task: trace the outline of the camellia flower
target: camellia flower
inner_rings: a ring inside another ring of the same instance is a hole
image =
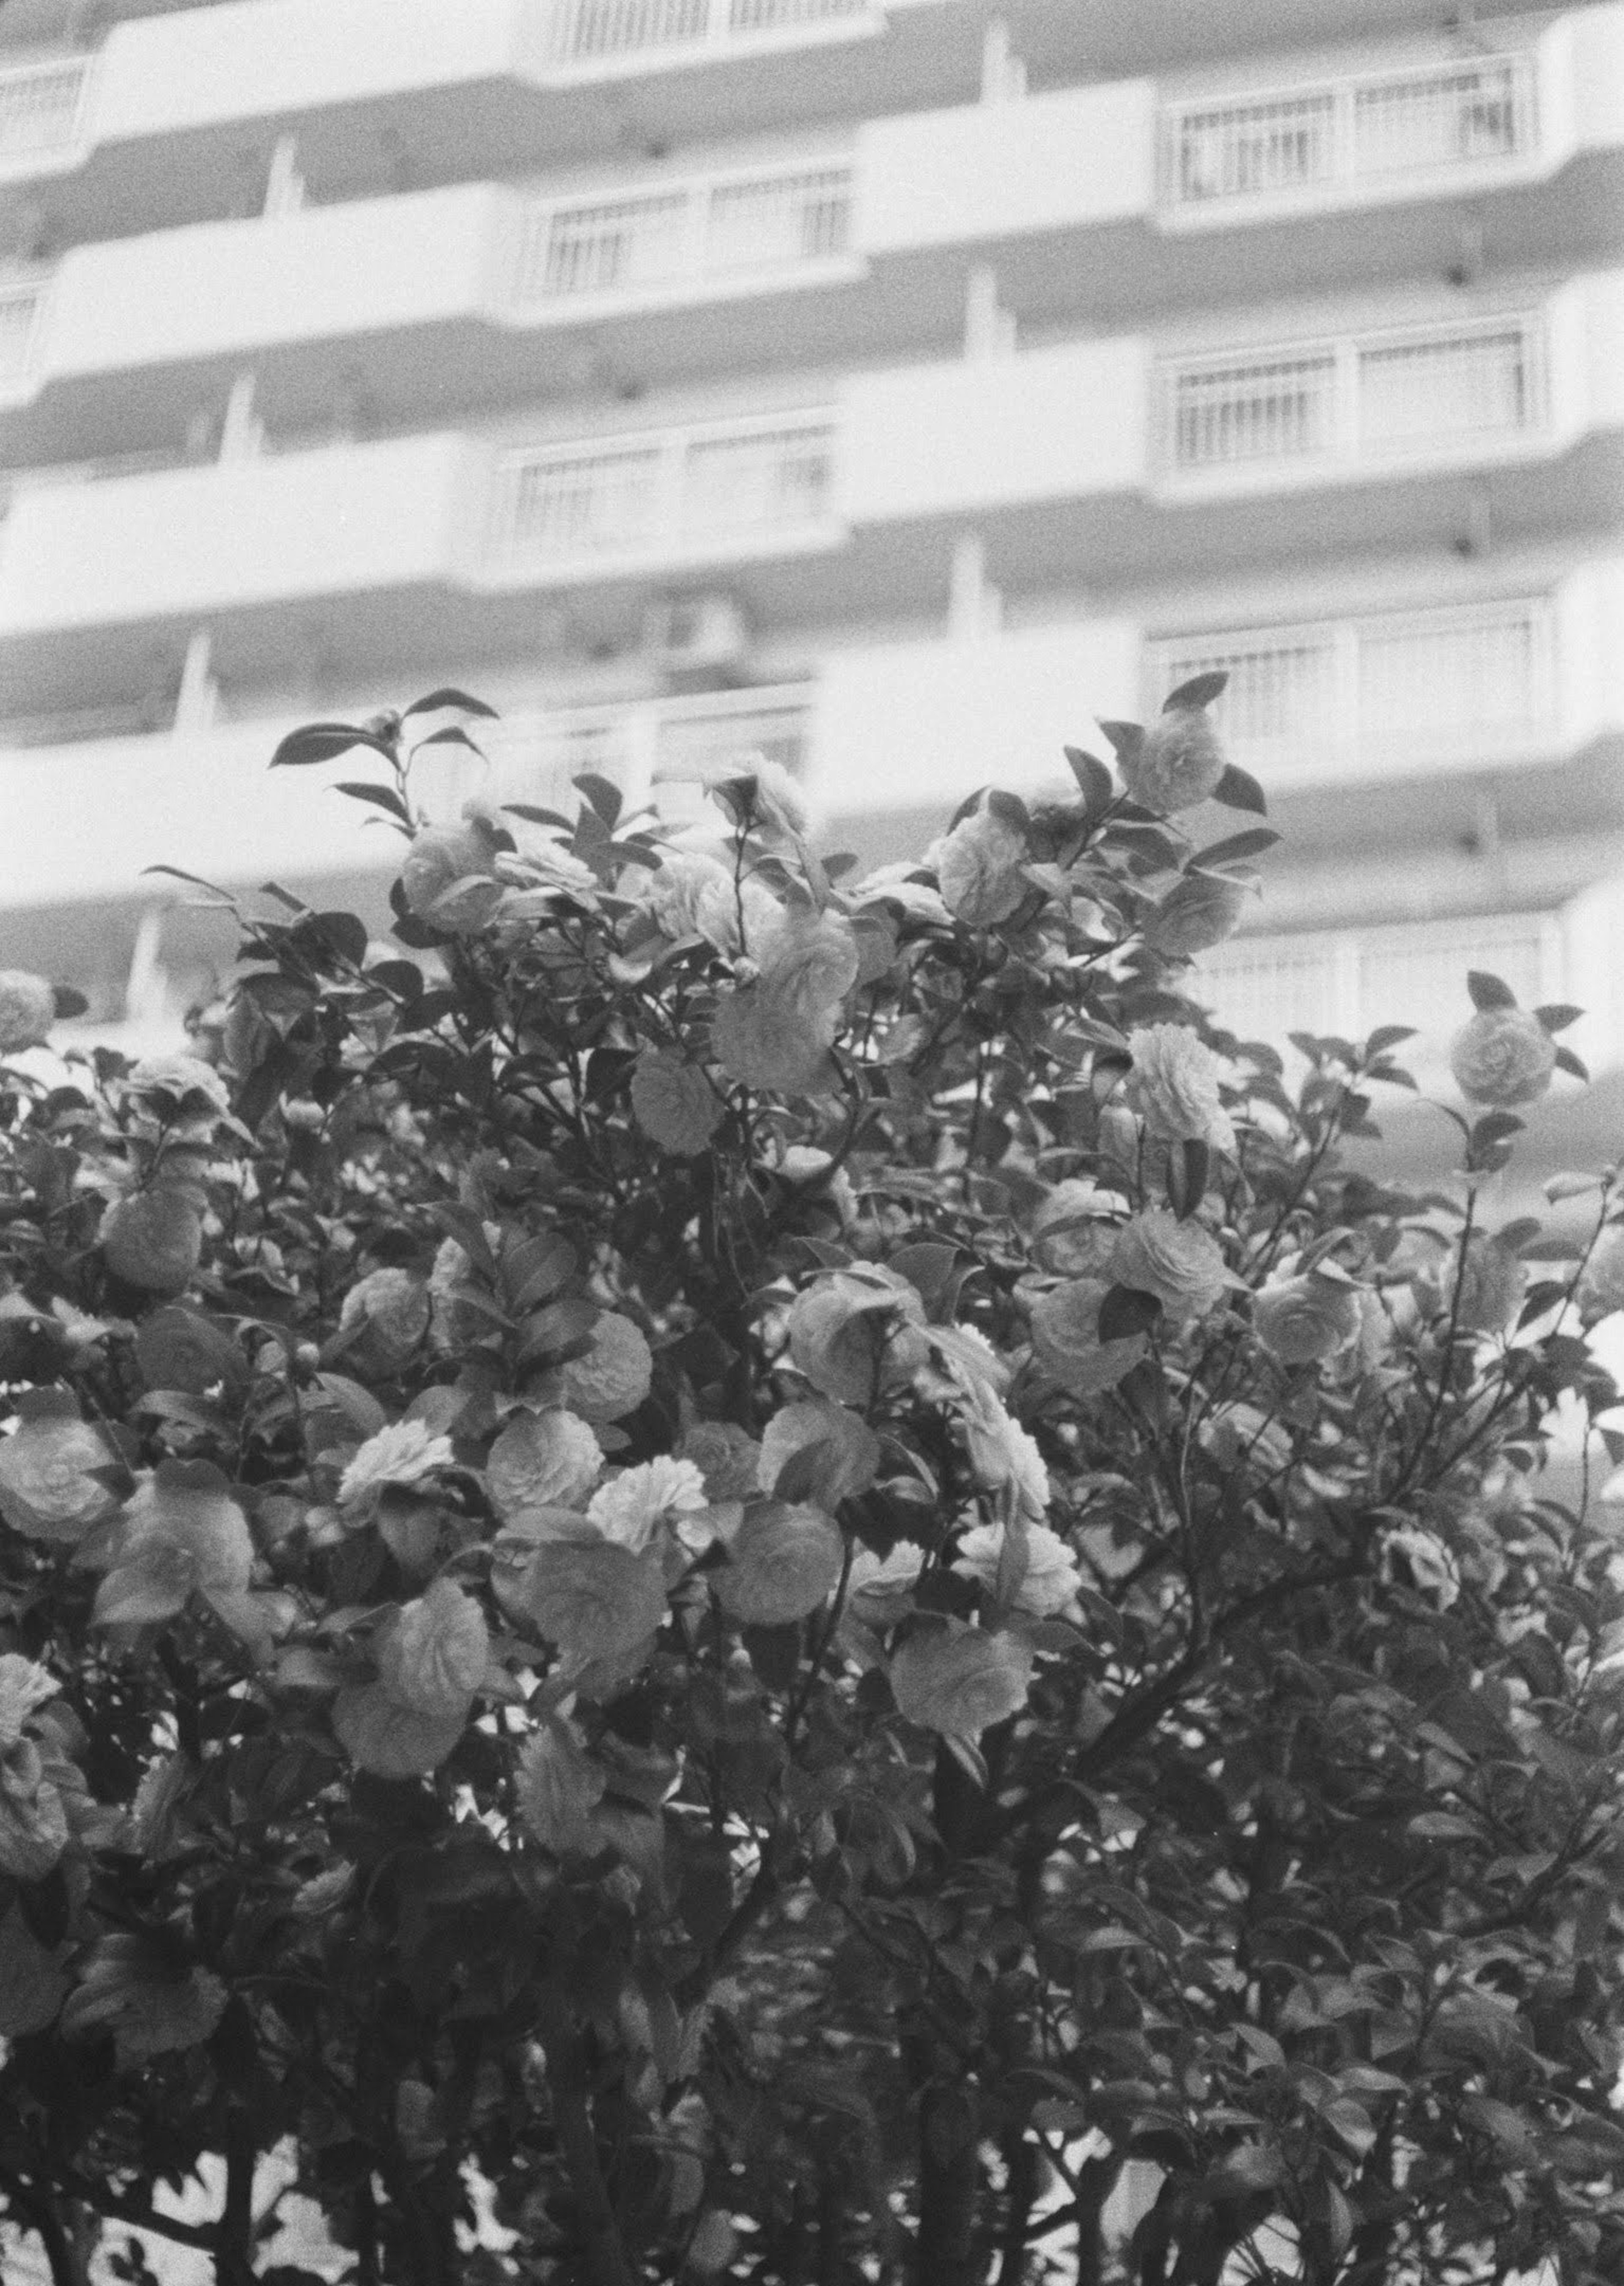
[[[701,1552],[714,1535],[701,1530],[691,1519],[711,1506],[701,1471],[693,1461],[665,1455],[623,1470],[599,1487],[587,1505],[587,1517],[607,1539],[637,1552],[649,1546],[663,1525],[668,1525],[690,1546],[697,1540]]]
[[[1556,1066],[1557,1045],[1533,1014],[1511,1005],[1477,1011],[1455,1036],[1450,1047],[1450,1068],[1463,1094],[1474,1101],[1497,1108],[1532,1103],[1547,1092]]]
[[[338,1491],[339,1506],[354,1519],[371,1515],[386,1487],[412,1487],[453,1462],[452,1442],[446,1436],[432,1434],[424,1421],[407,1419],[386,1425],[361,1446],[343,1472]]]
[[[1131,1031],[1128,1043],[1134,1063],[1128,1084],[1129,1097],[1153,1137],[1170,1141],[1200,1141],[1223,1152],[1234,1150],[1234,1128],[1218,1094],[1221,1069],[1218,1059],[1189,1026],[1160,1022]]]
[[[492,1501],[504,1519],[536,1509],[574,1506],[584,1500],[602,1472],[603,1454],[588,1423],[566,1409],[555,1407],[539,1413],[516,1412],[493,1446],[486,1462],[486,1480]]]
[[[459,1297],[456,1289],[472,1276],[472,1265],[467,1250],[453,1237],[442,1240],[430,1271],[428,1286],[431,1312],[430,1336],[434,1347],[444,1354],[455,1355],[493,1332],[490,1320]],[[485,1240],[493,1256],[499,1251],[502,1233],[499,1223],[488,1220],[482,1225]]]
[[[942,901],[953,915],[974,927],[986,927],[1009,918],[1030,893],[1030,885],[1021,870],[1028,857],[1026,840],[1019,826],[983,803],[960,820],[936,847],[934,861]]]
[[[381,1268],[364,1276],[345,1296],[340,1316],[340,1332],[365,1328],[364,1344],[376,1352],[379,1363],[386,1368],[402,1364],[428,1331],[431,1306],[429,1292],[422,1281],[402,1268]]]
[[[1358,1287],[1313,1270],[1300,1274],[1276,1279],[1258,1290],[1253,1300],[1253,1324],[1261,1345],[1281,1364],[1295,1365],[1321,1361],[1350,1347],[1359,1337],[1363,1322]]]
[[[115,1510],[118,1500],[95,1472],[109,1470],[116,1456],[97,1430],[73,1415],[50,1415],[25,1420],[12,1435],[0,1439],[0,1514],[12,1529],[32,1539],[72,1546]]]
[[[1041,1268],[1065,1278],[1097,1277],[1106,1270],[1116,1239],[1117,1218],[1126,1213],[1128,1202],[1121,1194],[1105,1190],[1085,1178],[1064,1179],[1040,1202],[1031,1219],[1032,1256]]]
[[[1030,1319],[1037,1361],[1055,1383],[1076,1396],[1108,1389],[1122,1379],[1145,1352],[1147,1345],[1143,1334],[1102,1343],[1099,1331],[1100,1309],[1109,1289],[1096,1278],[1068,1279],[1041,1295],[1034,1304]]]
[[[990,1387],[966,1378],[963,1408],[967,1451],[978,1483],[989,1489],[1012,1488],[1022,1514],[1035,1523],[1046,1514],[1051,1494],[1047,1470],[1033,1438],[1011,1415]]]
[[[782,917],[782,908],[763,884],[747,876],[737,882],[733,868],[708,851],[695,849],[666,850],[658,866],[646,875],[639,900],[652,916],[663,934],[674,942],[698,935],[705,937],[720,950],[731,955],[745,950],[756,958]],[[744,917],[743,939],[740,931],[740,908]]]
[[[208,1110],[224,1114],[229,1108],[229,1096],[225,1081],[213,1067],[196,1057],[175,1053],[142,1059],[130,1071],[126,1084],[130,1092],[140,1094],[161,1093],[173,1097],[184,1109]]]
[[[807,834],[810,820],[805,794],[784,765],[758,753],[706,766],[698,773],[707,791],[737,826],[762,833],[769,838],[799,840]]]
[[[1285,1424],[1244,1400],[1237,1399],[1218,1407],[1202,1421],[1197,1434],[1200,1442],[1226,1472],[1250,1467],[1263,1475],[1273,1475],[1289,1464],[1292,1451],[1290,1432]]]
[[[860,952],[850,923],[842,913],[798,911],[784,917],[762,952],[758,976],[720,996],[713,1025],[713,1047],[728,1076],[748,1086],[790,1093],[802,1093],[819,1081],[838,1027],[841,1003],[857,979]]]
[[[1049,1618],[1073,1609],[1082,1579],[1072,1552],[1063,1538],[1044,1523],[1029,1522],[1026,1527],[1027,1563],[1011,1608],[1035,1618]],[[1005,1527],[1000,1524],[982,1524],[971,1528],[961,1538],[952,1569],[978,1581],[990,1596],[996,1596],[998,1573],[1005,1546]]]
[[[1204,706],[1168,708],[1147,729],[1136,746],[1118,755],[1122,774],[1131,798],[1142,808],[1165,816],[1196,806],[1211,796],[1225,774],[1228,760]]]
[[[26,970],[0,970],[0,1053],[17,1052],[46,1042],[55,1020],[55,994],[48,981]]]
[[[504,895],[493,871],[500,847],[495,827],[475,808],[455,827],[425,827],[415,835],[404,863],[400,877],[403,894],[412,911],[433,926],[456,934],[476,934],[490,921]]]
[[[1218,1240],[1199,1222],[1179,1219],[1167,1208],[1151,1207],[1134,1216],[1117,1234],[1109,1265],[1115,1283],[1157,1298],[1171,1319],[1183,1320],[1204,1315],[1217,1305],[1231,1281]]]

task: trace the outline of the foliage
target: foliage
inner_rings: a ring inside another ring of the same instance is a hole
[[[798,790],[769,763],[716,778],[725,839],[674,845],[591,777],[574,818],[524,808],[423,824],[410,774],[423,737],[467,742],[482,710],[461,692],[286,742],[284,767],[366,749],[381,775],[346,786],[406,835],[394,946],[280,894],[246,929],[235,994],[189,1057],[41,1065],[38,981],[9,979],[17,1049],[0,1105],[0,2193],[69,2282],[91,2219],[155,2224],[211,2257],[228,2286],[255,2275],[255,2159],[287,2138],[359,2286],[476,2280],[1082,2281],[1181,2286],[1290,2274],[1326,2286],[1495,2277],[1554,2253],[1572,2285],[1624,2275],[1617,1759],[1624,1575],[1604,1512],[1549,1498],[1538,1472],[1553,1409],[1596,1419],[1617,1401],[1580,1329],[1624,1300],[1613,1176],[1565,1183],[1563,1231],[1495,1222],[1496,1178],[1573,1010],[1520,1011],[1492,977],[1457,1047],[1459,1178],[1407,1198],[1346,1163],[1405,1036],[1299,1040],[1299,1076],[1202,1016],[1188,958],[1234,927],[1264,826],[1194,849],[1177,816],[1212,794],[1255,815],[1263,798],[1216,745],[1205,677],[1151,727],[1107,726],[1134,798],[1079,752],[1074,799],[976,798],[920,863],[869,877],[808,845]],[[216,2222],[154,2219],[151,2197],[217,2154],[227,2188]],[[476,2179],[492,2187],[508,2251],[469,2239]],[[1126,2237],[1106,2223],[1130,2162],[1151,2187]]]

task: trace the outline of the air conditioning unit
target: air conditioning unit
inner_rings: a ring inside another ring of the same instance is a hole
[[[749,649],[750,629],[742,609],[730,595],[714,592],[665,596],[651,608],[647,623],[646,642],[653,665],[676,690],[729,687],[743,677]]]

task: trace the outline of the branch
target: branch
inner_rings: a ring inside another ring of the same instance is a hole
[[[85,2268],[58,2213],[51,2194],[40,2187],[25,2185],[9,2173],[0,2177],[0,2186],[10,2206],[40,2240],[50,2268],[52,2286],[87,2286]]]
[[[580,2036],[558,1987],[548,1983],[538,1993],[538,2023],[545,2052],[547,2077],[553,2098],[555,2125],[579,2206],[587,2286],[635,2286],[601,2163],[588,2100],[588,2086]]]

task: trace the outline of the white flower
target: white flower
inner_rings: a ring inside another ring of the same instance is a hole
[[[1184,874],[1145,925],[1146,942],[1169,958],[1188,958],[1211,949],[1234,934],[1242,916],[1247,897],[1254,892],[1248,884],[1223,875],[1192,870]]]
[[[1360,1288],[1312,1271],[1271,1281],[1257,1291],[1253,1303],[1253,1325],[1262,1346],[1280,1362],[1292,1365],[1320,1361],[1343,1352],[1358,1340],[1363,1325]]]
[[[339,1483],[338,1505],[356,1517],[369,1514],[386,1487],[415,1486],[454,1460],[450,1438],[433,1435],[424,1421],[408,1419],[386,1425],[361,1446],[345,1469]]]
[[[942,900],[953,915],[974,927],[986,927],[1009,918],[1029,894],[1030,885],[1022,871],[1028,854],[1025,837],[1017,825],[987,808],[979,807],[954,826],[936,849],[934,860]]]
[[[808,831],[809,813],[805,795],[785,767],[755,752],[706,766],[696,775],[734,824],[743,829],[753,829],[769,837],[800,840]]]
[[[1547,1092],[1555,1068],[1557,1045],[1533,1014],[1512,1005],[1478,1011],[1455,1035],[1450,1048],[1450,1068],[1463,1094],[1474,1101],[1496,1108],[1518,1106],[1533,1101]]]
[[[214,1068],[197,1058],[179,1053],[141,1059],[128,1074],[127,1085],[135,1092],[163,1092],[185,1104],[186,1098],[201,1096],[212,1108],[223,1114],[229,1107],[229,1096],[225,1082]]]
[[[1116,1239],[1116,1217],[1126,1213],[1128,1202],[1123,1194],[1104,1190],[1088,1179],[1074,1178],[1061,1181],[1039,1204],[1031,1221],[1031,1249],[1034,1258],[1043,1269],[1068,1278],[1098,1277],[1106,1270]]]
[[[1218,1059],[1190,1027],[1166,1022],[1132,1029],[1128,1039],[1133,1063],[1128,1094],[1152,1136],[1168,1141],[1201,1141],[1219,1151],[1233,1152],[1235,1131],[1218,1094],[1221,1069]]]
[[[1289,1464],[1292,1451],[1290,1433],[1284,1424],[1244,1400],[1236,1400],[1218,1407],[1203,1421],[1198,1431],[1199,1441],[1227,1473],[1238,1472],[1244,1465],[1264,1475],[1273,1475]]]
[[[1147,730],[1135,749],[1120,756],[1122,775],[1131,798],[1144,808],[1164,816],[1194,807],[1210,797],[1226,770],[1226,757],[1210,719],[1203,707],[1179,707],[1164,711]]]
[[[968,1384],[965,1391],[964,1415],[968,1454],[978,1482],[989,1488],[1013,1487],[1021,1511],[1033,1521],[1041,1520],[1049,1506],[1050,1488],[1046,1467],[1031,1436],[1013,1420],[995,1393],[984,1384]]]
[[[1203,1226],[1192,1220],[1180,1220],[1168,1209],[1152,1207],[1139,1213],[1117,1233],[1111,1257],[1110,1271],[1116,1283],[1159,1299],[1171,1318],[1181,1320],[1202,1316],[1218,1305],[1230,1281],[1218,1242]]]
[[[708,851],[672,849],[645,880],[640,899],[665,936],[675,942],[698,934],[721,950],[733,955],[746,948],[755,958],[781,918],[782,908],[763,885],[749,878],[736,885],[734,870]],[[741,946],[739,919],[742,905],[745,942]]]
[[[578,1506],[595,1483],[603,1468],[603,1450],[588,1423],[566,1409],[553,1407],[538,1414],[516,1412],[493,1446],[486,1462],[486,1480],[492,1501],[504,1520],[531,1509]]]
[[[1529,1283],[1526,1267],[1516,1255],[1493,1237],[1479,1233],[1467,1244],[1463,1263],[1458,1252],[1453,1253],[1444,1265],[1439,1291],[1439,1308],[1453,1318],[1459,1330],[1500,1336],[1520,1308]]]
[[[601,1486],[587,1505],[587,1517],[607,1539],[638,1553],[649,1545],[663,1524],[668,1524],[689,1546],[707,1547],[714,1534],[701,1532],[692,1519],[711,1506],[701,1471],[693,1461],[666,1455],[625,1470]]]
[[[381,1268],[361,1278],[344,1297],[340,1318],[340,1332],[365,1329],[368,1345],[376,1351],[378,1362],[386,1368],[403,1363],[428,1330],[430,1311],[429,1290],[422,1281],[403,1268]]]
[[[1068,1612],[1073,1606],[1082,1579],[1071,1550],[1061,1536],[1045,1524],[1030,1521],[1027,1526],[1027,1565],[1013,1599],[1013,1609],[1034,1618],[1047,1618]],[[952,1569],[980,1582],[989,1595],[996,1595],[998,1573],[1005,1545],[1005,1529],[1000,1523],[974,1525],[963,1535]]]

